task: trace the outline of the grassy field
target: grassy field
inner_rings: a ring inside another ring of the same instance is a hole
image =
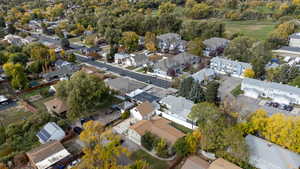
[[[149,165],[150,165],[152,169],[164,169],[168,168],[169,165],[168,164],[166,161],[162,161],[153,157],[144,151],[143,150],[139,150],[135,152],[131,155],[131,159],[134,160],[143,160],[147,161]]]
[[[2,111],[0,111],[0,120],[5,119],[2,121],[5,126],[13,122],[15,122],[25,119],[31,115],[33,114],[31,113],[19,108],[20,107],[15,107]]]
[[[274,30],[276,23],[272,21],[256,21],[252,20],[254,21],[224,21],[226,29],[225,27],[227,33],[237,33],[239,32],[247,36],[254,38],[258,40],[265,40],[268,36],[269,33],[273,30]]]
[[[239,95],[244,93],[241,89],[241,85],[238,85],[236,88],[231,91],[231,94],[236,97]]]

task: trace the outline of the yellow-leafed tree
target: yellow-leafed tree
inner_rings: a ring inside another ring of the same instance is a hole
[[[255,72],[251,69],[245,69],[244,73],[244,77],[250,78],[254,78],[255,76]]]

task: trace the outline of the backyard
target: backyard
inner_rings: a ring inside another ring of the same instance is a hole
[[[241,33],[247,36],[254,38],[258,40],[263,40],[267,39],[268,36],[271,31],[274,30],[276,23],[277,22],[271,21],[260,21],[251,20],[247,21],[224,21],[225,25],[226,32],[229,33]]]
[[[165,161],[160,160],[153,157],[144,151],[143,150],[139,150],[133,153],[132,154],[130,158],[133,160],[144,160],[150,165],[151,169],[164,169],[168,168],[169,164]]]

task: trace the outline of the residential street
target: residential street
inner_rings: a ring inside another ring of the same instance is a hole
[[[170,88],[172,83],[166,80],[156,78],[151,76],[138,73],[124,69],[101,62],[94,60],[88,59],[79,55],[80,54],[76,54],[77,58],[78,61],[80,62],[87,63],[93,66],[100,68],[105,68],[109,71],[119,74],[122,76],[127,76],[134,79],[145,83],[149,83],[149,82],[153,85],[163,88]]]

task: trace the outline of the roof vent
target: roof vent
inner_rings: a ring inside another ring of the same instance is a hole
[[[270,143],[266,144],[269,146],[267,147],[272,147],[272,144]]]

